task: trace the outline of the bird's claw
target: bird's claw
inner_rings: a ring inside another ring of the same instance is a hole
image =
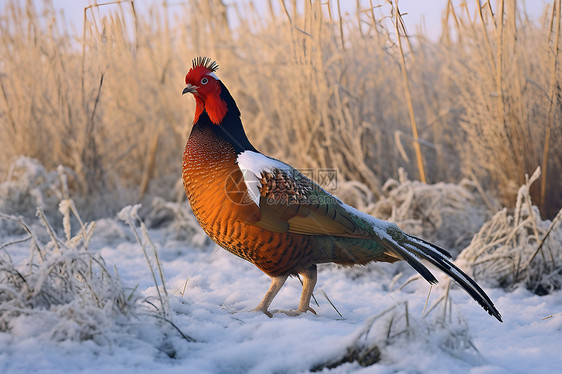
[[[296,310],[274,310],[273,313],[282,313],[292,317],[295,317],[300,315],[309,311],[315,315],[317,315],[316,311],[312,308],[311,307],[307,307],[307,309],[302,309],[300,308]]]
[[[271,318],[273,317],[273,314],[266,309],[262,309],[262,308],[257,307],[253,309],[252,308],[251,312],[261,312],[265,314],[267,316]]]

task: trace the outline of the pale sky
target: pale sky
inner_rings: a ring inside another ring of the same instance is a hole
[[[432,39],[436,40],[441,30],[441,16],[446,6],[448,0],[399,0],[399,6],[402,13],[408,13],[404,18],[409,34],[415,33],[417,27],[423,20],[425,25],[428,36]],[[83,18],[83,8],[93,2],[90,0],[46,0],[52,2],[56,9],[63,11],[66,19],[72,24],[75,29],[81,33]],[[538,18],[543,10],[546,4],[552,2],[545,0],[526,0],[526,8],[531,17]],[[162,0],[135,0],[135,7],[137,11],[142,13],[154,4],[162,3]],[[340,4],[344,10],[353,11],[355,7],[356,0],[340,0]],[[460,12],[460,4],[466,2],[470,9],[474,9],[477,0],[453,0],[454,5]],[[10,0],[0,0],[0,12],[3,12],[4,6]],[[255,5],[265,7],[266,1],[254,0]],[[230,4],[235,2],[244,3],[244,0],[226,0],[225,3]],[[373,4],[384,4],[384,0],[374,0]],[[367,8],[368,0],[362,0],[361,3]],[[176,1],[172,0],[167,3],[172,4],[182,1],[180,0]],[[330,0],[333,6],[336,7],[336,0]],[[492,0],[493,7],[495,11],[495,0]],[[35,0],[39,4],[45,0]],[[101,0],[97,3],[103,3],[109,1]],[[26,0],[20,0],[23,4]],[[480,0],[481,4],[485,1]]]

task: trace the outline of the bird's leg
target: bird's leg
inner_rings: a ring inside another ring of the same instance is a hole
[[[270,287],[266,293],[264,297],[258,306],[251,311],[260,311],[272,318],[272,314],[267,310],[275,297],[284,284],[288,276],[287,274],[282,276],[277,276],[271,277],[272,281]]]
[[[311,265],[308,269],[298,272],[302,277],[303,288],[298,309],[294,310],[285,311],[281,310],[277,311],[291,316],[297,316],[308,311],[312,312],[313,314],[317,313],[309,306],[311,297],[317,281],[317,269],[316,265]]]
[[[317,281],[317,269],[316,265],[313,265],[304,271],[299,273],[303,278],[303,287],[300,302],[297,311],[298,314],[303,313],[310,311],[314,314],[317,313],[309,306],[311,297]]]

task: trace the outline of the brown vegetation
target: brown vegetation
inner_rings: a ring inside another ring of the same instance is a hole
[[[92,7],[86,12],[83,35],[72,34],[52,8],[39,12],[30,0],[25,6],[10,1],[0,18],[0,139],[0,173],[20,154],[36,158],[50,169],[62,164],[76,171],[72,186],[81,196],[107,196],[108,191],[123,204],[135,201],[164,177],[179,176],[181,155],[192,117],[193,103],[180,95],[186,70],[193,56],[208,55],[220,62],[219,74],[239,104],[250,137],[259,150],[302,168],[338,168],[341,178],[363,182],[378,197],[383,182],[403,166],[411,176],[419,175],[420,155],[415,155],[411,133],[415,127],[428,183],[459,180],[463,176],[475,178],[506,205],[512,204],[526,174],[542,165],[544,177],[533,196],[542,198],[542,214],[553,217],[562,205],[562,152],[556,144],[561,144],[562,104],[560,38],[560,0],[553,0],[539,23],[529,20],[515,0],[499,0],[493,11],[487,2],[475,15],[449,6],[444,12],[444,27],[440,43],[431,42],[422,35],[403,37],[401,49],[396,36],[399,14],[383,19],[375,6],[359,9],[354,17],[341,18],[337,2],[305,1],[304,12],[297,12],[294,0],[272,5],[268,14],[260,14],[251,8],[234,10],[236,28],[229,23],[226,8],[220,0],[196,0],[169,7],[166,2],[144,14],[137,12],[132,1]],[[408,70],[406,84],[400,71]],[[405,99],[405,85],[412,102]],[[123,198],[122,191],[136,191]]]

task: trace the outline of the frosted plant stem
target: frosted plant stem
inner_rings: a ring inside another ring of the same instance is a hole
[[[57,237],[56,237],[52,228],[48,222],[42,208],[38,207],[37,210],[37,215],[39,216],[48,232],[51,237],[53,244],[57,252],[60,253],[60,248]]]

